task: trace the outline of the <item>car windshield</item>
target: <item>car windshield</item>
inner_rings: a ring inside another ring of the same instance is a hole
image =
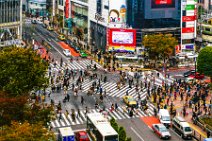
[[[79,137],[82,139],[87,139],[88,138],[87,135],[83,135]]]
[[[160,129],[160,132],[167,132],[167,131],[166,127],[160,127],[159,131]]]
[[[132,98],[128,98],[128,101],[136,101]]]
[[[162,119],[165,121],[170,121],[170,117],[168,116],[162,116]]]
[[[189,132],[192,131],[190,127],[186,127],[184,128],[185,132]]]
[[[69,50],[65,50],[66,53],[69,53]]]

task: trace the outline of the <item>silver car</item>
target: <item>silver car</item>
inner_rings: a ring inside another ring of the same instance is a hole
[[[152,127],[153,131],[162,139],[170,139],[171,137],[171,135],[167,129],[163,124],[153,124]]]

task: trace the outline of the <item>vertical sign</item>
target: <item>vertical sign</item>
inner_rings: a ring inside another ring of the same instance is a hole
[[[66,0],[65,5],[65,17],[68,18],[69,18],[69,0]]]
[[[194,40],[196,37],[196,10],[197,4],[196,0],[183,0],[181,3],[181,49],[190,50],[194,51]],[[186,42],[189,41],[191,42]]]

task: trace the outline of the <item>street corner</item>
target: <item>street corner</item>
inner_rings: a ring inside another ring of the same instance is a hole
[[[150,117],[142,117],[140,118],[151,130],[152,128],[152,124],[156,124],[160,123],[159,119],[153,116],[148,116]]]

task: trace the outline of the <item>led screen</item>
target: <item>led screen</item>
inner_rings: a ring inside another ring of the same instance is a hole
[[[118,51],[118,52],[122,50],[123,51],[128,51],[133,52],[135,50],[136,42],[136,30],[132,29],[119,29],[111,28],[109,29],[108,30],[108,46],[109,46],[108,50],[114,50]]]
[[[152,4],[151,2],[152,8],[175,8],[175,0],[152,0]]]
[[[112,43],[115,44],[132,44],[133,42],[133,32],[123,32],[116,31],[112,32]]]

